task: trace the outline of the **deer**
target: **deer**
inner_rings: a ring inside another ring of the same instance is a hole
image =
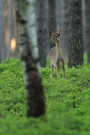
[[[56,69],[57,77],[60,77],[60,68],[64,69],[63,70],[63,74],[65,79],[65,64],[66,58],[65,53],[62,48],[59,40],[61,34],[61,30],[60,30],[56,33],[52,33],[54,32],[49,31],[51,37],[49,41],[51,43],[55,43],[56,47],[52,47],[49,53],[50,59],[51,74],[51,79],[53,76],[53,69],[55,66]]]

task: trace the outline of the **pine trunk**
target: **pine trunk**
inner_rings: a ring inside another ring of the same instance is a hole
[[[86,34],[86,40],[85,38],[86,43],[85,41],[86,45],[86,49],[88,57],[88,64],[90,64],[90,0],[86,0],[85,3],[85,8],[86,6],[85,11],[85,15],[86,25],[85,34],[86,32],[85,36]]]
[[[70,40],[69,23],[70,23],[69,20],[70,16],[69,18],[69,2],[70,4],[69,0],[59,0],[59,4],[57,3],[58,10],[60,17],[58,19],[58,27],[56,28],[61,29],[62,33],[61,34],[60,40],[62,47],[65,51],[67,54],[68,52],[69,40]]]
[[[37,6],[36,4],[37,10],[36,8],[37,14],[37,38],[39,51],[40,61],[41,67],[45,67],[46,65],[47,52],[48,42],[48,13],[47,8],[48,10],[47,4],[48,6],[47,0],[42,1],[44,0],[37,0],[37,4],[36,2]]]
[[[82,65],[83,63],[83,36],[82,21],[82,0],[71,0],[71,13],[70,17],[71,15],[70,20],[70,31],[71,29],[70,33],[71,31],[70,47],[70,52],[69,63],[69,67],[73,67],[71,66],[77,67],[78,65]]]
[[[6,49],[7,49],[5,45],[5,35],[4,22],[4,7],[5,1],[4,0],[0,0],[0,64],[6,57]]]
[[[47,27],[49,27],[49,31],[53,31],[55,33],[57,29],[57,25],[56,12],[56,0],[51,1],[53,0],[48,0],[48,4],[49,14],[49,18],[48,16],[49,20],[48,18],[49,22],[49,26]],[[56,45],[54,44],[50,44],[49,47],[50,45],[50,49]]]

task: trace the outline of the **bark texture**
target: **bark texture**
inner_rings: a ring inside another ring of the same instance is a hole
[[[58,24],[57,23],[57,28],[58,30],[61,29],[61,33],[60,40],[62,47],[65,51],[67,54],[68,52],[69,42],[70,38],[70,34],[69,25],[70,21],[69,10],[70,8],[69,7],[70,1],[68,0],[59,0],[55,1],[57,2],[57,18],[58,16],[57,20]]]
[[[23,0],[25,1],[19,0],[15,0],[16,4],[16,8],[18,27],[19,39],[20,51],[22,63],[24,71],[24,75],[25,85],[27,93],[27,108],[28,106],[27,112],[27,116],[30,117],[30,116],[34,117],[38,117],[45,114],[45,104],[44,91],[43,89],[41,76],[39,70],[40,65],[39,62],[39,58],[37,44],[36,26],[36,21],[34,5],[35,4],[34,2],[36,1],[32,0]]]
[[[5,35],[4,22],[4,8],[5,0],[0,0],[0,64],[6,57],[6,49],[7,49],[5,45]]]
[[[85,32],[86,38],[85,36],[86,40],[85,38],[86,43],[85,41],[86,45],[86,49],[88,57],[88,64],[90,64],[90,0],[85,0],[85,8],[86,6],[85,10],[85,14],[86,26]]]
[[[48,1],[46,0],[42,1],[44,0],[38,0],[36,1],[37,3],[36,2],[37,6],[36,4],[37,9],[36,12],[37,10],[37,36],[38,46],[39,50],[40,60],[41,67],[45,67],[46,65],[47,52],[48,44],[48,6],[47,8],[48,4]]]
[[[78,65],[82,65],[83,63],[83,36],[82,21],[82,0],[71,0],[71,8],[70,23],[71,36],[70,43],[70,50],[69,63],[69,67],[73,67],[71,66],[77,67]]]
[[[51,31],[55,33],[57,30],[57,25],[56,12],[56,0],[51,1],[53,0],[48,0],[48,5],[49,13],[47,14],[49,14],[48,18],[49,22],[48,26],[49,24],[48,28],[49,26],[48,30],[49,28],[49,31]],[[54,43],[49,45],[50,47],[50,49],[56,45]]]

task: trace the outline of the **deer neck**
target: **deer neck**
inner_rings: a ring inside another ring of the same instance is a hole
[[[55,41],[56,47],[56,53],[59,58],[61,57],[61,52],[62,54],[60,42],[58,40],[56,43]]]

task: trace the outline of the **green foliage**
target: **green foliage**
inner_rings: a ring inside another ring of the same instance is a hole
[[[42,74],[43,84],[45,92],[46,100],[46,115],[45,117],[37,118],[38,119],[32,118],[26,118],[26,112],[27,108],[26,103],[26,92],[25,90],[23,77],[21,64],[19,60],[10,59],[9,61],[5,60],[1,65],[0,63],[0,134],[3,135],[56,135],[89,135],[90,133],[90,115],[89,117],[90,109],[90,74],[90,65],[85,65],[77,68],[73,68],[69,69],[66,65],[66,79],[63,78],[63,74],[61,69],[61,78],[57,78],[56,73],[56,71],[54,71],[54,76],[51,80],[50,76],[50,72],[51,72],[49,67],[43,68],[40,69]]]

